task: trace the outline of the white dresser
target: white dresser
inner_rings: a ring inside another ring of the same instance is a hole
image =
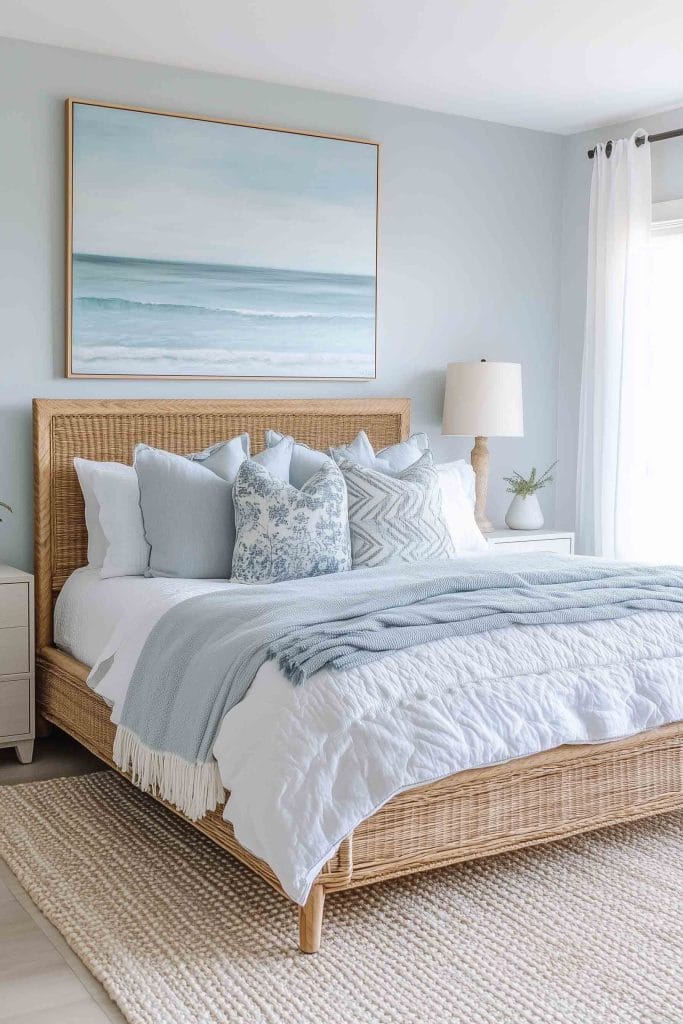
[[[35,731],[34,668],[34,607],[33,576],[5,565],[0,565],[0,747],[14,746],[19,761],[26,764],[32,760]]]
[[[568,555],[573,554],[574,546],[574,533],[570,531],[556,531],[543,529],[532,531],[511,530],[504,528],[495,530],[485,535],[489,546],[499,553],[518,553],[551,552]]]

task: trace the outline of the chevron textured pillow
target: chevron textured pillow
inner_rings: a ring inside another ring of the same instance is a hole
[[[432,452],[425,452],[415,463],[395,476],[362,467],[342,458],[339,463],[346,482],[353,567],[382,565],[391,561],[414,562],[430,559],[455,557],[455,552],[441,508],[442,500],[438,473],[434,467]]]
[[[330,459],[299,489],[279,479],[251,459],[244,461],[238,471],[233,490],[233,498],[237,531],[232,564],[232,580],[244,583],[269,583],[344,571],[351,568],[351,557],[344,477],[338,467]]]

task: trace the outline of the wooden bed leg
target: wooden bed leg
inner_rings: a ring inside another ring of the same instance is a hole
[[[301,951],[308,954],[318,953],[320,947],[325,897],[325,891],[323,885],[317,884],[312,888],[305,906],[299,908],[299,946]]]

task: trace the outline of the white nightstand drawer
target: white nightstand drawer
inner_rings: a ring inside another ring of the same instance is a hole
[[[530,539],[522,541],[506,541],[495,544],[496,553],[519,553],[542,552],[551,552],[568,555],[572,554],[572,547],[570,537],[565,538],[547,539]]]
[[[4,583],[0,592],[0,628],[26,626],[28,622],[28,600],[29,588],[27,583]]]
[[[22,764],[30,763],[32,757],[35,720],[34,656],[33,578],[27,573],[6,565],[0,565],[0,748],[14,747],[18,758]]]
[[[574,534],[570,531],[564,531],[544,529],[533,531],[517,531],[506,528],[494,530],[486,535],[488,546],[498,554],[535,554],[549,552],[567,556],[573,554],[574,542]]]
[[[30,680],[28,676],[14,678],[0,678],[0,738],[5,737],[18,736],[30,733],[31,729],[30,716],[30,697],[31,693]]]
[[[30,667],[29,650],[29,630],[27,626],[0,629],[0,677],[6,675],[13,675],[29,671]]]

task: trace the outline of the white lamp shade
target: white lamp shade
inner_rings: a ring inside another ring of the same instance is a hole
[[[443,416],[442,433],[446,435],[479,436],[487,437],[504,436],[523,436],[523,411],[521,365],[517,363],[492,362],[482,361],[472,363],[452,363],[448,365]]]

